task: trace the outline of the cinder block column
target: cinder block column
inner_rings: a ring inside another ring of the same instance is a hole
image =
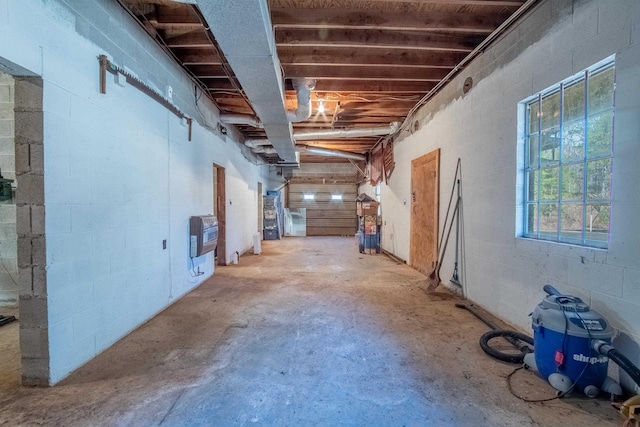
[[[17,185],[16,198],[18,246],[20,331],[20,341],[22,360],[22,380],[24,385],[49,385],[49,375],[48,306],[45,267],[46,257],[44,227],[45,221],[44,191],[43,116],[42,100],[43,88],[42,79],[31,77],[15,77],[15,121],[16,175]]]

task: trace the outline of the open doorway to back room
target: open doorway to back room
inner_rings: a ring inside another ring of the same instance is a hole
[[[8,73],[0,73],[0,313],[0,352],[2,359],[0,366],[0,388],[14,387],[21,382],[25,385],[49,385],[49,328],[47,310],[44,187],[43,126],[43,86],[41,78],[0,57],[0,69],[6,69]]]
[[[18,318],[18,300],[19,294],[17,252],[16,207],[13,191],[15,184],[15,139],[14,135],[15,123],[14,107],[15,103],[15,82],[13,76],[0,72],[0,326],[0,354],[3,354],[3,361],[0,365],[0,388],[15,387],[20,381],[19,324],[12,319]]]

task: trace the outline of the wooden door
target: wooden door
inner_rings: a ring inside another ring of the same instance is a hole
[[[214,166],[214,199],[215,213],[218,220],[218,243],[216,251],[218,265],[226,265],[226,196],[225,173],[225,168],[215,165]]]
[[[410,247],[410,265],[415,269],[427,275],[433,271],[437,260],[438,244],[439,180],[439,158],[440,150],[438,149],[412,161],[411,178],[411,204]]]
[[[263,192],[262,183],[258,181],[257,187],[258,185],[257,192],[257,210],[258,208],[257,215],[258,221],[257,228],[257,232],[262,236],[263,226]]]

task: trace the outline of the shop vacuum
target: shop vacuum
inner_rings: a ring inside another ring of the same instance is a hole
[[[579,298],[562,294],[550,285],[546,285],[543,289],[548,294],[532,313],[532,326],[534,333],[534,353],[524,354],[524,367],[536,371],[538,375],[549,382],[557,391],[558,396],[574,391],[581,391],[590,397],[595,397],[602,391],[615,395],[622,395],[621,386],[607,375],[609,358],[623,370],[640,386],[640,369],[611,345],[611,340],[614,334],[613,329],[599,313],[593,310]]]

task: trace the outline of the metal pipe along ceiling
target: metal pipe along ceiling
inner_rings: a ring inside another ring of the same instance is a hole
[[[374,136],[380,136],[392,134],[398,130],[399,124],[398,122],[392,122],[389,126],[383,127],[377,127],[356,129],[340,130],[324,130],[300,132],[294,132],[293,136],[296,141],[302,141],[318,139],[329,139],[348,138]]]
[[[301,122],[307,120],[311,115],[311,91],[315,86],[316,81],[312,79],[294,78],[292,81],[293,87],[296,91],[297,101],[297,109],[292,111],[287,111],[287,117],[290,122]]]
[[[296,110],[290,110],[286,112],[287,118],[291,122],[299,122],[307,120],[311,115],[311,91],[315,86],[316,81],[311,79],[296,78],[292,80],[293,86],[296,91],[297,101],[297,106]],[[237,114],[220,114],[219,118],[220,122],[227,124],[240,125],[247,125],[256,128],[263,128],[263,125],[259,118],[251,115]]]
[[[295,163],[296,159],[291,123],[288,119],[284,101],[284,83],[281,71],[281,65],[275,49],[275,38],[272,27],[267,0],[246,0],[240,1],[218,0],[196,0],[199,7],[221,49],[261,122],[268,138],[276,149],[278,155],[284,162]]]
[[[244,141],[244,145],[245,145],[250,148],[256,148],[260,146],[267,146],[272,145],[270,141],[267,139],[248,139]]]
[[[338,157],[343,158],[362,161],[366,160],[366,156],[362,154],[350,152],[313,147],[302,145],[297,145],[295,148],[296,152],[314,154],[324,156]],[[263,154],[276,154],[276,151],[273,147],[259,146],[252,149],[254,153]]]
[[[239,114],[220,114],[219,118],[220,122],[227,124],[235,124],[246,125],[251,126],[255,128],[262,128],[263,126],[259,119],[255,116]]]

